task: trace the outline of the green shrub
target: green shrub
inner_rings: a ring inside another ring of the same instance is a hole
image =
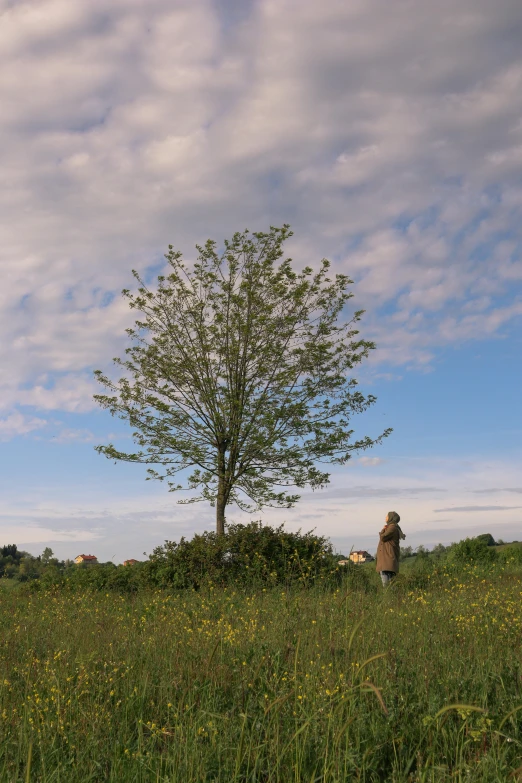
[[[436,544],[431,551],[430,555],[438,560],[444,557],[451,547],[447,546],[440,543]]]
[[[109,566],[104,564],[86,565],[80,564],[70,568],[65,572],[65,585],[70,589],[83,591],[90,589],[98,590],[107,588],[113,572],[119,570],[113,563]]]
[[[452,546],[448,553],[448,563],[460,568],[466,565],[473,564],[489,565],[493,563],[497,556],[495,549],[491,548],[485,541],[478,538],[467,538]]]
[[[513,544],[506,547],[498,552],[498,557],[501,562],[507,564],[522,565],[522,547],[515,544]]]
[[[55,587],[61,587],[64,585],[65,581],[63,570],[58,567],[53,565],[46,568],[43,572],[41,576],[36,582],[38,584],[44,589]]]
[[[218,536],[212,532],[196,535],[189,541],[183,538],[178,542],[166,541],[164,545],[157,547],[143,567],[145,581],[158,587],[189,588],[196,589],[211,584],[222,586],[232,584],[253,587],[265,585],[300,583],[307,585],[319,580],[339,578],[340,569],[333,554],[332,547],[328,540],[312,533],[293,533],[285,530],[283,525],[275,528],[256,522],[246,525],[237,524],[228,526],[224,535]]]
[[[481,534],[475,537],[475,539],[479,541],[483,541],[488,546],[495,546],[495,540],[493,536],[489,533],[484,533],[486,534]]]
[[[122,593],[136,593],[142,586],[146,586],[142,564],[137,563],[130,566],[121,565],[116,568],[110,569],[106,583],[106,588]]]

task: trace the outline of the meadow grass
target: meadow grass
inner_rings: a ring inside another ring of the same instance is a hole
[[[334,589],[267,589],[252,593],[230,590],[140,593],[133,597],[109,593],[1,591],[0,596],[0,719],[0,780],[53,782],[202,781],[262,781],[268,783],[356,781],[484,781],[522,781],[522,625],[522,575],[497,566],[484,573],[471,569],[458,576],[442,573],[401,579],[384,593],[372,571],[359,585],[351,580]]]

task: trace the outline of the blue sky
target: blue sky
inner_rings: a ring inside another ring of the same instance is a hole
[[[131,268],[157,275],[169,242],[193,260],[195,244],[211,237],[219,241],[244,227],[260,231],[289,221],[295,233],[287,248],[296,265],[317,264],[323,256],[354,279],[354,306],[366,308],[361,330],[378,348],[357,374],[363,389],[379,397],[374,409],[353,421],[358,434],[374,434],[392,425],[394,434],[381,446],[332,471],[332,484],[320,493],[306,493],[292,512],[264,511],[262,519],[323,532],[344,552],[352,546],[374,549],[376,534],[388,509],[401,513],[408,543],[430,545],[485,531],[508,540],[522,538],[521,360],[522,292],[521,230],[522,222],[522,9],[518,0],[442,2],[360,0],[261,0],[257,2],[141,0],[16,1],[0,0],[0,72],[2,189],[0,193],[1,325],[0,363],[0,539],[38,553],[48,544],[63,558],[90,551],[104,560],[141,556],[163,541],[213,527],[213,510],[204,505],[179,506],[163,486],[144,481],[141,467],[111,464],[94,452],[94,444],[128,436],[125,426],[94,407],[92,369],[109,369],[111,357],[123,352],[130,316],[119,290],[132,284]],[[231,508],[230,519],[247,519]]]

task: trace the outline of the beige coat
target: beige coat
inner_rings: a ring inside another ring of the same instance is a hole
[[[399,572],[400,537],[398,528],[396,524],[390,523],[380,533],[380,539],[377,551],[376,562],[376,569],[378,572],[385,571],[390,571],[395,573]]]

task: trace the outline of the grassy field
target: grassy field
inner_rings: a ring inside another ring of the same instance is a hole
[[[497,545],[494,547],[496,551],[502,551],[509,547],[513,547],[522,548],[522,542],[517,541],[515,542],[508,543]]]
[[[400,580],[384,594],[372,570],[367,580],[331,591],[270,589],[252,595],[230,591],[138,594],[134,599],[111,593],[76,594],[9,590],[0,593],[0,669],[1,694],[0,781],[21,781],[96,781],[271,782],[398,781],[522,781],[522,708],[522,580],[522,576],[497,566],[486,574],[470,569],[457,578],[443,574]]]

